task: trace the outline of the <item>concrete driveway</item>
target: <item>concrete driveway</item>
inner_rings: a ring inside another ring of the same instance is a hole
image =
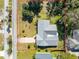
[[[35,39],[34,38],[30,38],[24,37],[26,38],[19,38],[18,41],[20,43],[35,43]]]

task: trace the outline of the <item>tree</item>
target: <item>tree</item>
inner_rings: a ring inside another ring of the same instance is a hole
[[[52,17],[59,15],[63,17],[62,18],[58,20],[56,24],[57,24],[59,35],[60,38],[63,39],[64,39],[64,48],[66,52],[66,46],[67,40],[66,40],[68,35],[69,37],[72,33],[73,29],[78,29],[79,28],[78,24],[79,26],[79,13],[78,12],[74,12],[75,9],[76,11],[79,7],[79,1],[77,0],[59,0],[61,1],[56,1],[48,2],[47,6],[48,4],[48,7],[47,8],[49,16]],[[71,16],[72,14],[73,12],[73,16]],[[72,19],[72,20],[71,21],[71,19]]]
[[[61,15],[62,14],[63,2],[56,1],[54,2],[52,1],[51,3],[50,0],[47,4],[47,8],[49,16],[57,15]]]
[[[29,1],[28,4],[29,6],[29,10],[33,12],[35,16],[36,14],[38,17],[40,10],[41,12],[42,6],[41,5],[41,1],[39,0],[35,0],[37,1]]]
[[[29,5],[27,4],[23,4],[22,9],[22,20],[25,21],[29,21],[27,22],[31,23],[33,18],[33,14],[30,10],[29,12]]]
[[[12,36],[9,36],[8,41],[9,47],[8,52],[9,56],[12,52]]]

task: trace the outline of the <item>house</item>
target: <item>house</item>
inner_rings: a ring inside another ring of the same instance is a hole
[[[57,26],[54,24],[55,25],[51,24],[50,24],[49,20],[38,20],[38,33],[36,37],[36,45],[39,46],[44,47],[48,46],[46,47],[51,46],[57,46],[58,44],[58,37]]]
[[[42,52],[44,53],[38,52],[40,53],[36,53],[35,55],[35,59],[52,59],[52,55],[50,53],[46,53]]]
[[[79,51],[79,30],[74,30],[73,33],[73,38],[69,38],[68,40],[69,44],[68,42],[68,48],[72,50],[73,51]]]

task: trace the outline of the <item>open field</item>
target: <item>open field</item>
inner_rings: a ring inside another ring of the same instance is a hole
[[[0,0],[0,8],[3,8],[4,6],[4,0]]]
[[[0,34],[0,50],[2,50],[3,46],[3,36],[4,35]]]

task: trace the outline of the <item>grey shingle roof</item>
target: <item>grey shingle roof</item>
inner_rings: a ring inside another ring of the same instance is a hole
[[[58,44],[58,36],[57,29],[56,25],[51,25],[49,21],[50,20],[39,20],[38,23],[38,33],[36,39],[36,44],[39,46],[57,46]]]

